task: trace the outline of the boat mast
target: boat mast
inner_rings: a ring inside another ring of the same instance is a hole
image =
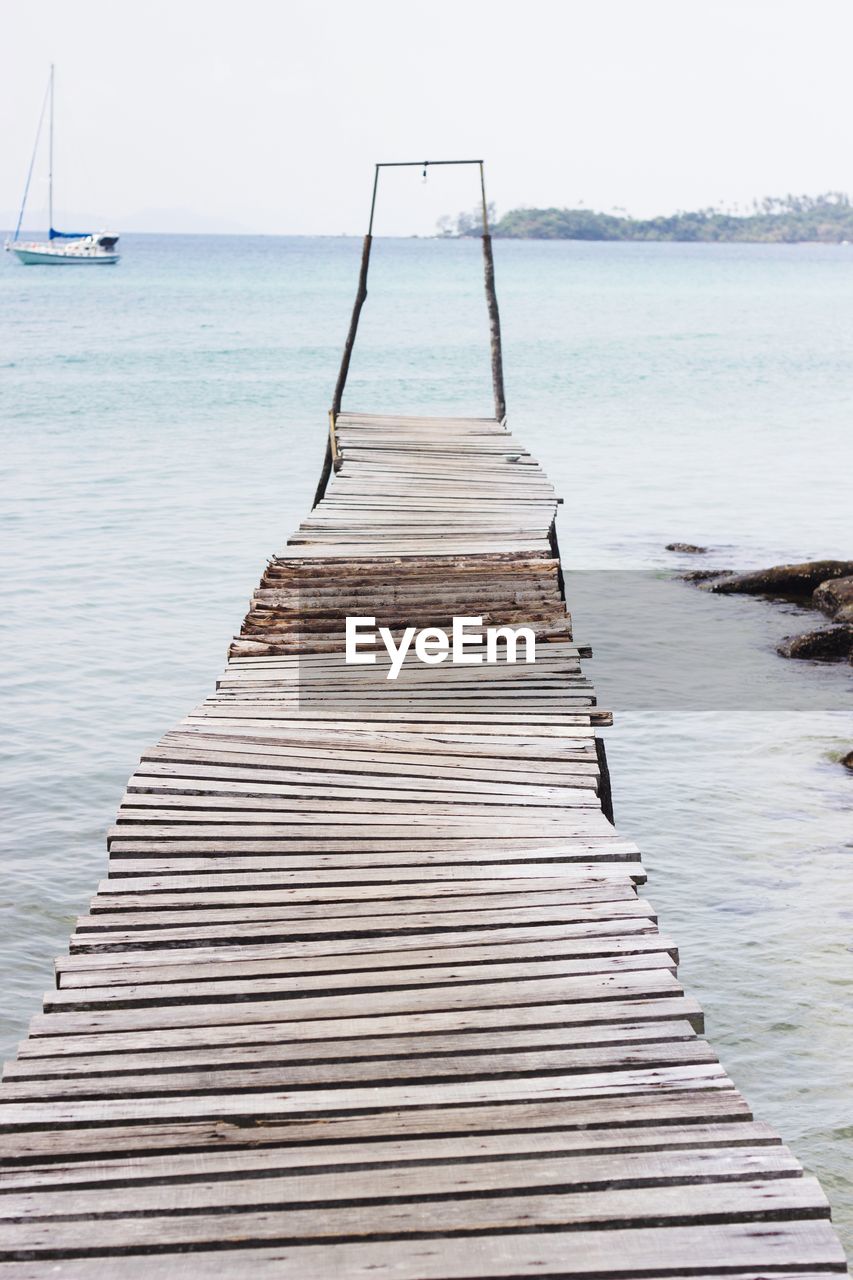
[[[49,78],[49,83],[42,100],[42,104],[34,143],[27,174],[21,205],[13,239],[13,242],[18,240],[26,208],[29,191],[45,113],[51,88],[51,82]]]
[[[48,175],[49,185],[49,239],[52,238],[53,226],[53,162],[54,140],[54,63],[50,65],[50,108],[49,131],[49,171]]]

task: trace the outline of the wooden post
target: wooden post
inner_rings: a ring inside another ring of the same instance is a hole
[[[312,506],[312,509],[316,507],[325,495],[328,482],[333,470],[337,473],[341,464],[340,456],[337,445],[336,432],[336,418],[334,412],[329,410],[329,430],[323,464],[320,477]]]
[[[494,265],[488,219],[488,213],[484,181],[483,161],[479,162],[481,185],[483,233],[484,277],[489,323],[492,375],[496,418],[501,422],[506,416],[506,406],[503,377],[501,336],[499,312],[494,277]]]
[[[492,375],[496,418],[501,421],[506,417],[506,406],[503,377],[500,321],[494,279],[494,267],[491,244],[491,235],[483,233],[483,243],[485,288],[489,321]]]
[[[340,411],[343,393],[346,382],[359,321],[360,313],[367,295],[367,277],[372,238],[372,234],[368,233],[364,239],[358,286],[340,368],[334,391],[331,412],[335,418]]]
[[[331,435],[327,436],[325,453],[320,476],[311,509],[316,508],[325,495],[327,486],[332,470],[332,458]]]

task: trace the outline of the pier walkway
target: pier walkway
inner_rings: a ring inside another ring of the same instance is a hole
[[[265,571],[216,691],[144,755],[130,780],[109,839],[109,872],[57,964],[57,982],[0,1085],[0,1279],[479,1280],[531,1277],[670,1277],[812,1280],[845,1267],[821,1189],[740,1096],[702,1035],[702,1011],[678,983],[676,942],[658,929],[637,847],[609,821],[606,768],[594,731],[609,718],[597,705],[569,624],[553,526],[557,497],[542,470],[499,420],[381,417],[351,413],[335,418],[335,470],[320,502]],[[387,657],[372,667],[343,664],[343,618],[360,615],[392,628],[449,626],[455,615],[536,628],[535,665],[429,666],[409,657],[397,682],[387,680]]]

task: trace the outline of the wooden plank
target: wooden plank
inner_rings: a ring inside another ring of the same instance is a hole
[[[844,1274],[847,1268],[837,1237],[826,1221],[794,1220],[769,1227],[760,1223],[743,1223],[637,1228],[486,1234],[460,1242],[456,1237],[420,1240],[416,1248],[403,1248],[395,1241],[258,1248],[251,1245],[223,1253],[161,1253],[176,1280],[232,1277],[236,1280],[329,1280],[330,1275],[346,1276],[348,1280],[375,1280],[377,1273],[390,1280],[509,1280],[531,1276],[562,1280],[566,1277],[600,1277],[604,1280],[627,1280],[640,1274],[650,1280],[720,1280],[735,1273],[742,1280],[767,1280],[767,1270],[784,1273],[791,1280],[811,1280],[828,1272]],[[96,1275],[110,1280],[150,1275],[151,1260],[126,1256],[116,1259],[62,1263],[62,1280],[78,1280]],[[43,1262],[6,1263],[8,1280],[44,1280]]]
[[[675,966],[675,944],[658,933],[605,937],[599,940],[577,939],[518,941],[487,944],[476,933],[462,945],[404,949],[395,944],[392,950],[382,950],[377,939],[373,950],[327,949],[327,954],[291,955],[283,947],[253,948],[232,946],[202,955],[197,950],[181,961],[181,956],[125,952],[120,966],[109,956],[60,958],[56,966],[59,987],[64,990],[95,984],[125,985],[141,981],[178,982],[191,977],[200,982],[238,974],[245,978],[253,975],[298,976],[344,972],[353,975],[362,970],[397,971],[398,980],[411,969],[452,964],[478,965],[491,961],[537,959],[560,958],[592,964],[611,957],[626,957],[659,953]]]
[[[815,1179],[761,1180],[735,1188],[723,1185],[697,1186],[690,1193],[696,1208],[687,1210],[682,1187],[558,1195],[481,1197],[444,1202],[285,1209],[279,1208],[272,1195],[275,1180],[259,1180],[252,1184],[263,1207],[252,1211],[197,1212],[193,1198],[176,1195],[178,1212],[159,1216],[132,1215],[89,1222],[71,1219],[32,1219],[24,1229],[0,1221],[0,1256],[21,1253],[48,1256],[121,1249],[209,1248],[218,1241],[232,1248],[234,1240],[257,1244],[267,1241],[302,1246],[313,1240],[350,1241],[373,1236],[415,1237],[442,1235],[452,1238],[458,1232],[506,1231],[527,1229],[532,1216],[545,1229],[571,1225],[575,1230],[634,1228],[670,1229],[689,1223],[691,1228],[725,1218],[728,1223],[794,1221],[828,1217],[828,1208]],[[69,1193],[66,1197],[83,1202],[87,1193]],[[236,1182],[227,1188],[234,1197],[243,1184]],[[183,1202],[193,1207],[192,1213],[180,1213]],[[134,1194],[146,1199],[138,1188]]]
[[[188,1003],[173,1009],[164,1004],[137,1010],[114,1009],[74,1012],[55,1012],[36,1016],[31,1023],[31,1035],[56,1035],[68,1032],[85,1033],[175,1026],[190,1027],[210,1022],[219,1026],[231,1023],[237,1025],[275,1020],[280,1016],[292,1021],[398,1015],[410,1016],[419,1013],[497,1008],[509,1011],[516,1007],[560,1000],[583,1002],[682,995],[681,986],[667,970],[654,969],[620,974],[544,977],[521,980],[508,979],[467,985],[305,997],[290,1001],[285,990],[267,997],[209,1008]]]
[[[320,908],[315,918],[306,919],[304,914],[288,915],[285,909],[264,909],[257,920],[245,917],[250,907],[234,920],[220,910],[215,921],[207,922],[207,918],[194,919],[190,911],[176,913],[177,923],[158,916],[116,920],[114,916],[83,917],[69,943],[71,953],[125,949],[177,946],[190,947],[235,942],[299,941],[331,936],[390,933],[422,934],[481,927],[587,923],[633,917],[651,922],[655,920],[650,906],[641,900],[600,905],[583,904],[573,909],[563,902],[550,906],[508,906],[502,909],[484,905],[478,908],[407,913],[398,908],[396,925],[389,927],[388,915],[360,914],[351,906],[347,915],[330,916],[329,908]]]
[[[587,1049],[539,1049],[534,1052],[501,1052],[497,1044],[484,1053],[417,1055],[410,1048],[407,1056],[385,1059],[378,1056],[358,1061],[334,1060],[293,1065],[280,1060],[269,1066],[254,1065],[244,1059],[232,1069],[228,1064],[209,1062],[195,1069],[187,1064],[180,1071],[140,1065],[128,1075],[107,1069],[101,1074],[29,1077],[11,1075],[4,1080],[3,1097],[9,1101],[149,1097],[202,1095],[214,1089],[229,1093],[283,1089],[333,1088],[339,1086],[435,1083],[459,1080],[484,1081],[493,1076],[504,1079],[536,1072],[543,1080],[562,1071],[593,1076],[597,1073],[648,1070],[662,1071],[701,1064],[716,1064],[716,1056],[702,1040],[666,1044],[658,1043]]]
[[[451,1105],[475,1106],[489,1102],[584,1098],[652,1093],[665,1089],[729,1090],[731,1085],[721,1068],[710,1064],[545,1077],[534,1080],[509,1078],[440,1082],[428,1085],[384,1084],[382,1090],[368,1087],[294,1090],[290,1093],[244,1093],[169,1097],[116,1098],[0,1103],[0,1132],[110,1124],[181,1121],[190,1119],[225,1120],[241,1124],[255,1120],[376,1109],[378,1103],[391,1109]]]
[[[665,1150],[779,1146],[779,1139],[769,1127],[756,1122],[731,1122],[724,1124],[700,1124],[588,1129],[526,1130],[510,1133],[481,1133],[474,1144],[467,1135],[424,1139],[415,1134],[409,1137],[298,1146],[288,1145],[281,1136],[280,1145],[266,1144],[262,1149],[202,1150],[191,1154],[143,1155],[24,1165],[0,1170],[0,1192],[31,1191],[52,1187],[59,1189],[123,1186],[137,1182],[159,1183],[192,1182],[229,1175],[287,1173],[311,1169],[322,1172],[353,1166],[360,1168],[416,1162],[424,1167],[440,1162],[466,1163],[475,1159],[527,1159],[531,1154],[588,1155],[597,1153]]]
[[[515,1161],[495,1161],[487,1167],[505,1176],[475,1180],[471,1164],[452,1177],[440,1176],[438,1165],[431,1168],[427,1179],[411,1180],[410,1194],[418,1203],[399,1203],[408,1182],[397,1174],[389,1179],[382,1170],[372,1170],[371,1205],[335,1204],[360,1195],[362,1176],[330,1175],[303,1175],[302,1197],[295,1196],[291,1179],[253,1178],[152,1188],[138,1186],[124,1196],[125,1216],[119,1216],[121,1200],[115,1193],[109,1197],[115,1217],[95,1217],[103,1202],[103,1191],[10,1193],[0,1197],[0,1256],[28,1252],[51,1256],[96,1249],[200,1247],[242,1236],[245,1240],[300,1243],[312,1240],[418,1236],[526,1228],[533,1214],[542,1227],[609,1228],[710,1223],[724,1216],[729,1222],[828,1219],[830,1210],[816,1180],[809,1177],[756,1177],[733,1186],[724,1179],[693,1185],[689,1207],[682,1186],[614,1184],[597,1191],[594,1177],[586,1191],[550,1192],[564,1163],[553,1159],[550,1178],[531,1159],[521,1171]],[[495,1187],[497,1194],[462,1195],[479,1181]],[[453,1200],[433,1200],[445,1187],[454,1187]],[[731,1155],[728,1162],[738,1171],[751,1163]],[[29,1218],[24,1229],[4,1215]],[[654,1167],[654,1157],[640,1157],[641,1167]],[[671,1178],[684,1177],[677,1160]],[[523,1194],[505,1193],[514,1183]],[[312,1202],[309,1208],[300,1208],[302,1198]],[[334,1198],[325,1188],[334,1181]],[[428,1179],[437,1181],[433,1192]]]
[[[816,1280],[830,1272],[847,1272],[835,1233],[823,1222],[794,1221],[768,1228],[759,1224],[742,1224],[601,1231],[551,1231],[539,1234],[486,1234],[460,1242],[457,1238],[420,1240],[416,1248],[402,1249],[397,1242],[382,1242],[242,1248],[225,1252],[189,1253],[162,1252],[161,1257],[174,1280],[268,1280],[328,1280],[330,1275],[345,1275],[348,1280],[374,1280],[378,1272],[389,1280],[512,1280],[533,1276],[554,1280],[591,1275],[607,1280],[626,1280],[640,1273],[650,1280],[720,1280],[735,1273],[742,1280],[767,1280],[768,1266],[792,1280]],[[151,1259],[125,1255],[121,1257],[65,1260],[60,1273],[64,1280],[134,1280],[151,1275]],[[3,1280],[44,1280],[44,1261],[3,1263]]]
[[[696,1041],[696,1032],[688,1021],[675,1019],[668,1021],[609,1024],[580,1027],[536,1027],[490,1028],[478,1031],[455,1031],[449,1034],[427,1032],[309,1042],[297,1041],[282,1036],[242,1047],[230,1043],[219,1047],[159,1051],[139,1046],[136,1052],[104,1052],[36,1058],[29,1054],[5,1065],[4,1080],[17,1081],[58,1078],[70,1079],[127,1072],[156,1072],[209,1065],[231,1067],[242,1065],[254,1066],[343,1060],[348,1063],[360,1058],[422,1057],[426,1055],[457,1055],[482,1052],[529,1053],[541,1048],[552,1050],[595,1049],[654,1044],[670,1045]]]
[[[644,1133],[649,1126],[694,1126],[720,1122],[727,1128],[751,1119],[745,1100],[734,1090],[676,1090],[647,1094],[596,1097],[591,1099],[548,1098],[530,1102],[507,1101],[470,1107],[464,1105],[401,1111],[378,1109],[358,1115],[284,1116],[272,1121],[255,1118],[249,1125],[214,1119],[142,1122],[49,1130],[23,1129],[3,1135],[4,1165],[18,1170],[66,1159],[76,1161],[87,1158],[108,1159],[156,1153],[173,1158],[175,1154],[246,1151],[269,1153],[305,1144],[328,1156],[332,1144],[406,1142],[426,1138],[469,1142],[494,1133],[506,1137],[522,1134],[564,1133],[585,1135],[613,1125],[631,1135]]]
[[[312,1044],[331,1039],[379,1038],[407,1034],[449,1033],[455,1035],[487,1029],[499,1034],[509,1025],[520,1028],[593,1027],[607,1024],[617,1029],[641,1021],[657,1023],[685,1017],[698,1032],[703,1028],[701,1010],[692,998],[667,994],[610,1001],[555,1002],[513,1007],[510,1018],[500,1005],[458,1010],[428,1010],[402,1021],[395,1015],[350,1015],[305,1021],[281,1017],[281,1010],[267,1007],[267,1019],[214,1023],[211,1018],[196,1025],[153,1026],[149,1019],[141,1026],[114,1029],[82,1026],[77,1018],[58,1022],[56,1014],[44,1023],[36,1015],[29,1038],[19,1047],[19,1058],[66,1056],[91,1053],[135,1052],[228,1045],[232,1047],[286,1042]]]

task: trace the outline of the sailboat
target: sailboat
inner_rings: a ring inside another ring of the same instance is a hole
[[[120,254],[114,250],[119,236],[106,233],[64,232],[56,230],[53,225],[53,164],[54,142],[54,67],[51,63],[49,80],[39,119],[34,146],[27,175],[22,202],[14,237],[6,242],[5,249],[14,253],[24,265],[113,264],[119,262]],[[49,103],[49,154],[48,175],[49,197],[49,234],[47,242],[20,241],[19,237],[22,224],[45,113]]]

